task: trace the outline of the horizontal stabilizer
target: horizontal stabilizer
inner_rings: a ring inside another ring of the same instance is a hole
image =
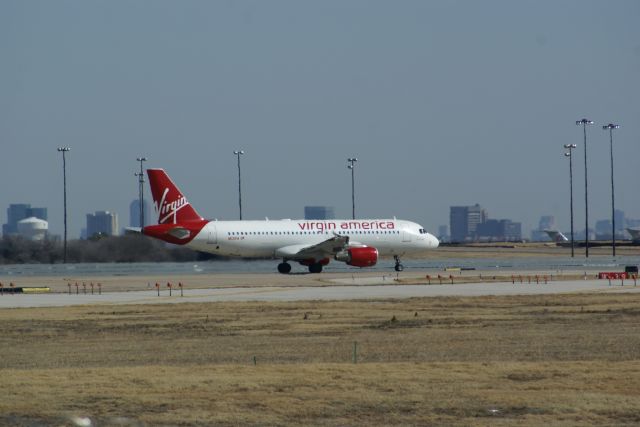
[[[191,241],[203,228],[208,222],[207,220],[202,220],[200,221],[189,221],[182,224],[162,224],[147,226],[144,229],[143,234],[149,236],[157,238],[170,243],[183,245]]]
[[[187,229],[183,227],[175,227],[170,229],[167,233],[168,234],[178,239],[185,239],[189,237],[191,232]]]

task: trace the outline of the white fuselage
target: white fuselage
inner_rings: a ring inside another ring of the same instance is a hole
[[[349,236],[349,246],[371,246],[376,248],[381,256],[401,256],[437,247],[439,243],[437,238],[425,231],[419,224],[408,221],[392,219],[360,219],[356,220],[275,220],[253,221],[211,221],[205,225],[195,238],[186,245],[201,251],[227,256],[287,258],[296,259],[287,255],[288,251],[299,247],[320,243],[336,235]]]

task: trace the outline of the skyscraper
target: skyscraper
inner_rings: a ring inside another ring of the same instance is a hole
[[[557,231],[555,221],[555,217],[551,215],[544,215],[540,217],[539,224],[537,229],[531,231],[531,240],[536,242],[541,241],[549,241],[551,240],[545,230]]]
[[[47,208],[32,208],[30,204],[10,204],[7,210],[7,223],[3,225],[2,231],[4,235],[18,234],[18,222],[24,219],[32,217],[47,221]]]
[[[304,206],[304,215],[305,219],[312,219],[310,220],[316,219],[320,220],[329,219],[335,219],[334,208],[327,206]]]
[[[445,242],[449,240],[449,227],[446,225],[440,225],[438,228],[438,238],[441,242]]]
[[[471,206],[454,206],[450,207],[450,222],[451,242],[462,242],[466,240],[474,240],[476,237],[476,232],[478,224],[485,222],[487,218],[487,211],[478,204]]]
[[[625,218],[625,212],[619,209],[616,209],[614,213],[615,220],[616,226],[616,234],[620,233],[621,234],[622,234],[625,228],[626,219]]]
[[[482,241],[518,241],[522,240],[521,231],[521,224],[507,219],[498,220],[494,219],[489,219],[479,224],[478,224],[476,232],[478,238]]]
[[[117,214],[106,211],[96,211],[95,214],[87,214],[87,238],[90,238],[96,235],[102,235],[115,236],[119,234],[118,229],[118,223]]]
[[[129,223],[131,227],[140,227],[140,206],[139,199],[134,199],[130,204],[129,209],[130,219]],[[152,225],[152,222],[150,221],[151,215],[151,208],[148,202],[146,200],[143,202],[144,210],[144,225]]]

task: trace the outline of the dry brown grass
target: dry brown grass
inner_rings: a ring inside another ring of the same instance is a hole
[[[101,425],[540,425],[636,425],[640,423],[640,321],[640,295],[587,294],[572,295],[459,298],[430,298],[390,301],[259,303],[227,303],[0,310],[0,385],[6,398],[0,400],[0,425],[65,425],[72,415],[89,415]],[[353,343],[358,342],[358,364],[352,364]]]
[[[90,416],[101,425],[117,425],[125,419],[129,424],[144,423],[150,425],[510,425],[637,425],[640,421],[638,410],[638,389],[640,385],[640,366],[633,362],[490,363],[453,363],[302,364],[245,366],[204,364],[196,366],[150,366],[115,368],[10,370],[3,371],[3,383],[12,393],[12,400],[3,402],[1,421],[45,420],[48,424],[61,423],[73,416]]]

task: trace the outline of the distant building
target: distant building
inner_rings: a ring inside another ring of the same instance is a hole
[[[545,215],[540,217],[539,224],[539,229],[543,230],[546,229],[555,229],[556,227],[555,221],[555,217],[551,215]]]
[[[478,240],[485,241],[522,241],[521,227],[521,223],[513,222],[508,219],[497,220],[493,219],[487,219],[484,223],[478,224],[476,232]]]
[[[3,235],[18,234],[18,221],[32,217],[47,221],[47,208],[32,208],[30,204],[10,204],[7,210],[7,223],[3,225],[2,229]]]
[[[616,209],[614,212],[616,239],[622,239],[626,238],[626,227],[633,227],[634,220],[625,218],[625,214],[623,210]],[[609,219],[597,220],[595,224],[595,240],[612,240],[612,225],[610,217]]]
[[[304,218],[308,220],[316,220],[335,219],[334,208],[329,206],[304,206]]]
[[[438,228],[438,238],[441,242],[445,242],[449,241],[449,237],[448,226],[446,225],[440,225]]]
[[[118,221],[117,214],[107,211],[96,211],[95,214],[86,214],[87,222],[86,235],[88,239],[96,235],[104,235],[113,236],[118,235]]]
[[[515,222],[508,219],[497,220],[488,218],[487,211],[478,204],[471,206],[454,206],[450,207],[450,242],[479,241],[522,241],[521,223]]]
[[[640,219],[636,219],[626,218],[625,221],[626,227],[640,227]]]
[[[612,225],[611,220],[606,220],[597,220],[595,224],[595,240],[612,240]]]
[[[28,210],[29,217],[33,217],[46,221],[48,221],[48,215],[47,208],[37,207],[33,207]]]
[[[574,239],[577,240],[585,240],[586,238],[586,234],[584,229],[580,230],[576,230],[574,234]],[[596,234],[594,230],[595,229],[588,229],[589,234],[589,238],[591,241],[596,240]]]
[[[482,208],[478,203],[472,206],[454,206],[450,207],[450,237],[452,242],[475,241],[477,236],[476,231],[478,224],[485,222],[488,216],[486,210]]]
[[[612,240],[612,225],[611,220],[607,219],[608,220],[597,220],[595,226],[595,240]],[[625,235],[626,228],[625,224],[628,224],[628,220],[624,220],[624,213],[620,218],[616,215],[616,229],[615,233],[616,235],[616,239],[626,239],[626,233]],[[619,226],[619,218],[621,221],[622,226]],[[621,212],[616,210],[616,213]]]
[[[130,227],[141,227],[140,222],[140,206],[139,199],[134,199],[130,204],[129,209],[130,219],[129,223]],[[152,211],[150,205],[146,199],[143,203],[144,209],[144,226],[152,224],[150,220]]]
[[[557,227],[555,221],[555,217],[550,215],[540,216],[539,224],[537,229],[531,231],[531,240],[537,242],[542,242],[551,240],[545,230],[553,230],[557,231]]]
[[[625,215],[624,211],[617,209],[614,211],[614,215],[616,230],[616,234],[624,232],[626,222]]]
[[[39,241],[43,240],[47,237],[48,229],[48,222],[46,221],[32,216],[32,217],[27,218],[19,221],[17,225],[18,234],[23,237],[29,240],[35,241]]]

